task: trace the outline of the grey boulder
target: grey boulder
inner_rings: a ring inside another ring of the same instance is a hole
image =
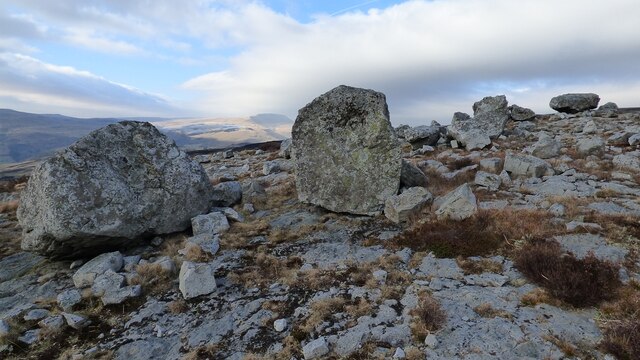
[[[296,186],[299,201],[320,206],[331,211],[367,215],[375,215],[380,214],[386,198],[396,194],[400,186],[401,163],[401,151],[398,139],[390,123],[385,95],[376,91],[343,86],[339,86],[315,99],[300,110],[292,129],[292,149],[294,156]]]
[[[604,154],[606,142],[602,138],[598,137],[592,137],[590,138],[583,138],[578,140],[576,144],[578,154],[585,156],[592,155],[601,156]]]
[[[411,216],[419,213],[423,207],[429,204],[433,198],[431,193],[423,187],[413,187],[407,189],[400,194],[389,197],[386,201],[384,213],[387,218],[393,222],[396,223],[404,222],[410,219]]]
[[[212,196],[214,206],[227,207],[232,206],[241,202],[243,194],[242,186],[239,182],[235,181],[231,181],[227,182],[223,182],[214,186]]]
[[[561,148],[562,146],[561,142],[548,135],[541,135],[536,143],[531,146],[531,154],[542,159],[548,159],[556,157],[560,155]]]
[[[441,198],[437,200],[437,209],[435,212],[438,218],[441,219],[464,220],[474,215],[478,209],[476,198],[468,184],[465,183]]]
[[[401,176],[401,186],[407,188],[419,186],[422,187],[427,187],[428,180],[426,176],[422,170],[412,163],[403,159],[402,161]]]
[[[596,108],[600,100],[599,96],[597,94],[589,93],[570,93],[557,96],[551,99],[550,104],[549,104],[551,108],[559,112],[572,114]]]
[[[211,199],[211,186],[201,165],[193,161],[169,139],[150,124],[145,122],[123,121],[94,131],[59,153],[36,167],[21,197],[18,218],[23,230],[22,249],[53,257],[73,257],[130,244],[143,237],[180,231],[188,228],[192,217],[208,210]]]
[[[122,268],[124,263],[122,254],[116,251],[116,252],[102,254],[98,256],[86,263],[75,272],[72,278],[75,286],[79,288],[91,287],[98,277],[108,272],[108,271],[117,272]]]
[[[491,140],[495,139],[501,135],[507,122],[510,117],[508,103],[504,94],[497,96],[484,98],[473,105],[474,115],[473,119],[469,115],[462,113],[455,113],[452,120],[451,124],[448,128],[448,135],[464,145],[467,150],[472,150],[481,149],[491,144]]]
[[[402,138],[408,142],[412,145],[414,149],[418,149],[425,145],[432,146],[436,145],[441,135],[441,126],[435,124],[430,126],[423,125],[415,127],[405,126],[398,128],[402,130],[397,135]]]
[[[505,171],[512,175],[518,176],[533,177],[539,178],[546,175],[553,175],[554,173],[553,169],[550,164],[543,160],[534,156],[521,154],[515,154],[508,151],[505,157],[504,168]]]
[[[179,289],[185,299],[189,299],[204,295],[209,294],[215,291],[217,287],[216,280],[214,274],[215,269],[212,264],[204,263],[195,263],[186,261],[182,264],[179,276]]]
[[[610,118],[614,118],[618,117],[619,108],[618,108],[617,104],[612,102],[609,102],[605,104],[600,106],[595,112],[595,116],[599,117]]]
[[[536,115],[534,111],[530,109],[518,106],[519,105],[514,104],[509,107],[509,108],[511,116],[511,119],[515,121],[530,121],[534,119]]]

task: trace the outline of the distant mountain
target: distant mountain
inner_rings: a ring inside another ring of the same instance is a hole
[[[192,118],[178,119],[156,118],[95,118],[83,119],[54,114],[34,114],[5,109],[0,109],[0,163],[13,163],[42,158],[52,155],[55,151],[69,146],[79,138],[98,128],[123,120],[135,120],[151,122],[180,146],[190,150],[212,148],[220,148],[283,139],[289,136],[293,121],[285,116],[273,114],[263,114],[248,118],[210,119],[196,119]]]

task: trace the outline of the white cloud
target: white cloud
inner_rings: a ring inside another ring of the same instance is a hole
[[[640,13],[640,3],[634,0],[591,1],[577,0],[556,1],[544,0],[469,0],[442,1],[411,1],[382,10],[350,13],[334,17],[322,16],[310,24],[289,26],[286,18],[271,15],[264,9],[253,10],[265,14],[253,26],[273,30],[231,61],[231,66],[224,71],[202,75],[183,83],[186,89],[201,91],[207,95],[200,100],[207,112],[223,111],[228,115],[270,111],[295,116],[295,111],[320,94],[340,84],[372,88],[385,92],[395,121],[415,122],[427,117],[447,121],[453,112],[470,108],[471,103],[484,96],[505,93],[512,99],[523,99],[522,105],[544,110],[550,94],[571,88],[575,91],[592,91],[620,86],[631,90],[636,85],[623,80],[640,75],[640,45],[637,41],[637,20],[634,14]],[[631,96],[622,91],[622,98],[605,98],[623,103]],[[521,92],[524,87],[532,87],[530,91]]]
[[[101,37],[92,33],[76,32],[63,37],[64,40],[76,45],[99,52],[111,54],[134,55],[144,55],[148,53],[140,48],[132,44],[125,41],[108,39],[108,38]]]
[[[2,106],[24,111],[36,111],[33,109],[50,109],[45,112],[60,112],[68,115],[92,117],[97,116],[133,116],[176,115],[176,110],[166,100],[159,96],[146,93],[128,86],[112,82],[86,71],[81,71],[71,67],[48,64],[29,56],[4,52],[0,54],[0,97]]]

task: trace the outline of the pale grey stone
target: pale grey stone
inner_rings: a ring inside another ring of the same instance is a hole
[[[449,218],[455,220],[462,220],[473,216],[478,210],[476,198],[468,184],[465,183],[441,198],[438,202],[437,210],[435,212],[438,218]]]
[[[53,315],[55,316],[50,316],[40,321],[38,324],[41,328],[47,329],[55,331],[58,331],[64,328],[65,324],[64,316],[60,315]]]
[[[212,197],[214,206],[225,207],[229,207],[234,205],[240,203],[243,197],[243,190],[241,184],[237,181],[226,181],[228,182],[223,182],[214,186],[212,191],[213,191]]]
[[[279,156],[283,157],[283,158],[287,159],[291,158],[291,150],[292,140],[291,138],[287,138],[281,142],[279,152]]]
[[[548,209],[549,213],[553,215],[554,216],[559,217],[564,216],[565,212],[565,206],[561,204],[557,203],[553,203]]]
[[[467,150],[481,149],[491,144],[491,140],[496,138],[501,135],[507,122],[510,118],[507,99],[504,95],[484,98],[473,105],[474,115],[473,119],[469,115],[462,113],[455,113],[452,120],[451,124],[448,128],[448,135],[464,145]]]
[[[515,154],[511,152],[507,152],[504,165],[504,170],[514,176],[541,177],[545,175],[553,175],[554,172],[550,164],[543,160],[534,156],[522,154]]]
[[[578,153],[583,156],[593,155],[597,156],[601,156],[604,154],[605,146],[605,142],[602,138],[598,137],[593,137],[589,138],[583,138],[578,140],[576,144]]]
[[[412,163],[408,161],[403,159],[402,161],[401,176],[401,187],[409,188],[418,186],[423,187],[427,187],[428,180],[426,176],[423,171]]]
[[[603,105],[602,105],[596,110],[594,115],[598,117],[613,118],[618,117],[618,113],[619,109],[616,103],[610,102],[608,102]]]
[[[114,360],[145,360],[168,359],[178,359],[182,358],[180,351],[181,343],[177,336],[160,338],[154,337],[146,337],[143,339],[138,339],[120,346],[116,351],[114,355]]]
[[[640,133],[636,134],[635,134],[629,137],[628,142],[629,145],[631,146],[635,146],[640,145]]]
[[[597,258],[604,261],[609,261],[615,263],[622,263],[628,253],[628,250],[614,245],[607,244],[606,239],[599,235],[598,234],[577,234],[557,236],[555,238],[565,251],[571,252],[579,259],[584,259],[590,252]]]
[[[214,274],[215,270],[210,264],[204,263],[196,263],[185,261],[182,265],[179,276],[179,288],[184,298],[189,299],[214,292],[217,288],[216,281]]]
[[[99,297],[103,296],[105,293],[118,290],[125,284],[125,277],[122,275],[109,270],[104,273],[96,277],[94,282],[91,288],[92,295]]]
[[[229,223],[226,216],[220,212],[214,212],[207,214],[203,215],[199,215],[191,219],[193,235],[208,234],[214,235],[217,234],[221,234],[227,231],[230,227]]]
[[[229,221],[238,222],[244,222],[244,217],[235,210],[233,208],[227,207],[215,207],[211,209],[211,212],[221,212],[226,216]]]
[[[22,249],[53,257],[69,257],[94,253],[97,248],[112,248],[142,240],[144,235],[173,233],[188,228],[190,219],[208,209],[211,202],[211,186],[206,174],[199,163],[192,160],[169,139],[149,123],[129,121],[123,121],[94,131],[79,140],[71,146],[38,165],[32,174],[26,188],[21,195],[21,201],[17,215],[23,230]]]
[[[584,126],[582,132],[585,134],[594,134],[598,131],[598,127],[594,120],[592,119],[590,119]]]
[[[374,279],[380,284],[384,284],[386,281],[388,273],[384,270],[380,269],[375,271],[372,273]]]
[[[124,263],[122,254],[117,251],[116,252],[106,253],[100,255],[87,262],[74,273],[73,278],[74,285],[79,288],[89,287],[92,286],[95,280],[99,275],[103,274],[109,270],[116,272],[120,271]]]
[[[514,104],[509,107],[511,119],[515,121],[529,121],[534,120],[536,115],[534,111],[530,109],[521,107],[515,104]]]
[[[32,309],[22,318],[26,321],[37,321],[45,318],[49,316],[50,314],[49,310],[43,309]]]
[[[531,154],[542,159],[546,159],[553,158],[559,156],[561,148],[561,143],[557,140],[549,136],[543,136],[538,139],[538,141],[531,146]]]
[[[557,111],[565,113],[573,114],[587,110],[594,109],[598,106],[600,99],[597,94],[589,93],[574,93],[570,94],[565,94],[557,96],[551,99],[550,104],[549,104],[551,108]]]
[[[413,146],[413,149],[418,149],[425,145],[429,146],[433,146],[437,144],[440,138],[441,134],[441,126],[437,125],[433,126],[420,125],[422,126],[403,128],[402,134],[398,134]]]
[[[390,220],[396,223],[408,221],[411,216],[417,214],[427,205],[433,200],[433,196],[428,190],[423,187],[412,187],[405,190],[399,195],[390,196],[385,203],[384,215]]]
[[[128,286],[113,290],[105,292],[101,299],[104,305],[109,305],[120,304],[131,298],[138,297],[142,295],[142,287],[139,285],[134,285],[132,286]]]
[[[9,335],[11,333],[11,329],[9,325],[5,320],[1,319],[0,320],[0,337],[5,337]]]
[[[482,159],[479,164],[481,168],[488,172],[494,173],[498,173],[498,171],[502,163],[502,159],[498,158],[488,158],[486,159]]]
[[[274,330],[278,332],[283,332],[287,327],[288,326],[287,321],[286,319],[277,319],[276,321],[275,319],[273,326],[274,326]]]
[[[574,220],[566,224],[566,228],[568,232],[573,232],[577,230],[584,230],[591,231],[595,230],[596,231],[600,231],[604,229],[599,225],[600,224],[583,222]]]
[[[41,331],[40,329],[36,329],[32,330],[29,330],[25,332],[22,336],[18,337],[18,341],[28,345],[32,345],[39,341],[39,335]]]
[[[396,359],[402,359],[406,358],[406,355],[403,349],[398,347],[395,351],[393,355],[393,358]]]
[[[316,359],[321,358],[329,353],[330,350],[327,341],[323,336],[319,338],[314,340],[304,345],[303,350],[303,355],[306,360]]]
[[[366,215],[378,215],[383,208],[385,199],[396,194],[400,186],[401,163],[401,151],[398,140],[390,123],[388,110],[384,94],[369,90],[340,86],[317,98],[300,110],[292,130],[293,151],[295,155],[295,169],[296,187],[299,201],[320,206],[332,211]]]
[[[608,138],[607,139],[607,143],[614,146],[627,146],[629,143],[629,139],[633,134],[633,133],[626,131],[621,131],[615,133]]]
[[[613,164],[619,168],[636,170],[636,171],[640,170],[640,157],[632,155],[626,154],[620,154],[613,157]]]
[[[500,176],[496,174],[493,174],[482,171],[478,171],[473,182],[477,185],[486,187],[489,191],[496,191],[501,186],[502,180]]]
[[[68,325],[72,328],[78,330],[82,329],[91,324],[91,321],[85,317],[77,314],[63,312],[62,315],[65,319]]]
[[[201,234],[191,237],[186,240],[187,244],[184,250],[185,250],[192,244],[197,245],[204,251],[212,255],[214,255],[219,251],[220,247],[220,240],[218,235],[206,234]]]
[[[68,289],[61,293],[57,297],[57,302],[62,309],[66,312],[71,311],[75,305],[80,303],[82,299],[80,291],[76,289]]]
[[[433,334],[428,334],[425,339],[424,342],[425,345],[430,348],[434,349],[437,347],[438,343],[437,337]]]
[[[289,171],[291,168],[291,164],[289,161],[283,160],[279,160],[265,161],[263,165],[263,174],[266,175],[275,174],[284,171]]]

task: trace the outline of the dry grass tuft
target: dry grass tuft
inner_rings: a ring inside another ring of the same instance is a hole
[[[553,241],[532,241],[514,251],[514,263],[517,269],[523,273],[529,280],[543,287],[553,296],[567,303],[577,307],[594,306],[605,300],[610,300],[621,284],[618,275],[618,266],[599,260],[591,254],[583,259],[577,259],[574,255],[564,254],[559,244]]]
[[[446,315],[438,303],[428,292],[424,291],[419,294],[418,305],[408,313],[412,316],[410,325],[413,336],[419,342],[423,342],[426,337],[430,332],[439,330],[444,324],[446,320]]]
[[[534,306],[539,304],[544,303],[556,306],[560,306],[561,302],[549,295],[547,291],[541,288],[537,288],[522,296],[520,301],[522,305],[527,306]]]
[[[193,349],[182,357],[182,360],[190,360],[211,359],[216,359],[220,358],[218,355],[220,348],[219,344],[209,344],[195,348]]]
[[[443,176],[433,168],[429,168],[427,169],[422,169],[428,179],[427,188],[434,196],[441,196],[453,190],[463,184],[473,181],[475,177],[475,171],[463,171],[451,179]]]
[[[226,249],[230,249],[245,248],[249,246],[249,241],[256,236],[264,236],[268,235],[269,225],[264,219],[246,222],[232,222],[230,229],[221,236],[220,240],[221,248]]]
[[[297,277],[297,269],[302,265],[302,260],[298,257],[293,257],[282,259],[266,253],[262,248],[256,253],[245,255],[251,264],[245,267],[241,271],[230,272],[228,276],[230,280],[237,284],[241,284],[246,287],[259,287],[264,288],[272,284],[277,281],[287,284],[291,284],[295,282]]]
[[[411,346],[405,349],[406,360],[424,360],[426,356],[424,351],[423,351],[416,347]]]
[[[560,338],[551,334],[548,334],[543,336],[544,339],[552,343],[556,346],[563,352],[566,357],[572,358],[578,355],[578,349],[573,345],[567,341]]]
[[[208,262],[212,259],[211,255],[203,250],[202,247],[197,244],[190,243],[186,245],[186,250],[184,256],[185,259],[192,262]]]
[[[314,301],[309,306],[309,315],[297,328],[304,333],[309,334],[313,332],[317,326],[326,320],[330,319],[333,314],[341,312],[344,310],[347,303],[345,299],[339,297],[337,298],[330,298]]]
[[[463,257],[491,255],[497,253],[512,241],[527,238],[543,238],[563,232],[563,228],[550,222],[551,216],[548,212],[536,210],[520,210],[506,209],[504,210],[481,210],[470,218],[461,221],[429,219],[412,227],[392,240],[384,243],[388,246],[400,249],[404,247],[408,247],[415,251],[432,251],[436,257]]]
[[[486,318],[490,318],[501,317],[505,318],[510,319],[512,318],[512,314],[504,310],[499,310],[495,309],[488,303],[484,303],[477,306],[473,309],[479,316]]]
[[[167,291],[173,286],[173,274],[165,269],[159,264],[147,263],[136,266],[137,276],[131,280],[132,285],[141,285],[145,293],[152,294],[159,294]]]
[[[636,359],[640,358],[640,283],[633,282],[620,290],[616,301],[609,302],[602,305],[600,309],[602,317],[601,326],[603,329],[604,338],[600,346],[604,351],[614,355],[619,359]]]
[[[457,257],[456,261],[459,267],[464,271],[465,275],[473,274],[492,273],[500,274],[503,270],[502,264],[496,261],[487,258],[483,258],[479,260],[466,259],[462,257]]]
[[[4,213],[15,214],[19,205],[19,201],[18,200],[14,200],[12,201],[4,202],[0,203],[0,213]]]
[[[185,300],[181,298],[180,299],[172,301],[166,305],[170,313],[174,314],[178,314],[186,312],[189,308]]]

